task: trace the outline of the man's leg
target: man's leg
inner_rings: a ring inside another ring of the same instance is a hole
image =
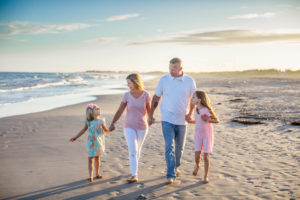
[[[174,166],[178,169],[181,163],[181,158],[183,154],[185,142],[186,136],[186,126],[184,125],[176,125],[175,128],[175,148],[176,166]]]
[[[162,129],[165,142],[165,158],[167,166],[167,178],[176,178],[175,171],[175,165],[176,165],[175,161],[175,157],[173,141],[175,136],[174,127],[174,125],[168,122],[162,121]]]

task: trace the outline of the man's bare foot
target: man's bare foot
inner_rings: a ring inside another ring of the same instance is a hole
[[[175,172],[176,176],[180,176],[181,175],[181,171],[177,168],[175,168]]]
[[[193,175],[196,176],[198,172],[200,167],[198,166],[197,166],[194,168]]]
[[[203,183],[209,183],[209,181],[208,177],[204,177]]]
[[[166,184],[167,185],[171,185],[175,183],[175,179],[173,178],[168,178]]]

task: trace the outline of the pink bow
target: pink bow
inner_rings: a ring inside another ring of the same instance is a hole
[[[87,104],[86,108],[94,109],[92,108],[94,108],[94,104],[90,103],[91,104]]]

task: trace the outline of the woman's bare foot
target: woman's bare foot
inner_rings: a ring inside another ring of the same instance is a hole
[[[193,175],[196,176],[198,172],[200,167],[198,166],[197,166],[194,168]]]
[[[88,180],[91,184],[93,182],[93,178],[88,178]]]
[[[128,184],[129,183],[133,183],[138,182],[138,178],[137,178],[133,176],[131,178],[127,179]]]

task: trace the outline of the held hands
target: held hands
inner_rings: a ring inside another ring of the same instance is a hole
[[[114,123],[112,123],[109,128],[109,132],[110,131],[116,130],[115,129]]]
[[[151,126],[154,122],[155,124],[155,118],[154,120],[153,116],[149,116],[148,119],[148,125]]]
[[[185,114],[185,120],[189,123],[193,123],[193,121],[191,117],[191,114],[187,114],[186,116]]]
[[[203,121],[208,122],[209,122],[210,118],[210,117],[206,115],[208,114],[202,114],[204,115],[200,115]]]

